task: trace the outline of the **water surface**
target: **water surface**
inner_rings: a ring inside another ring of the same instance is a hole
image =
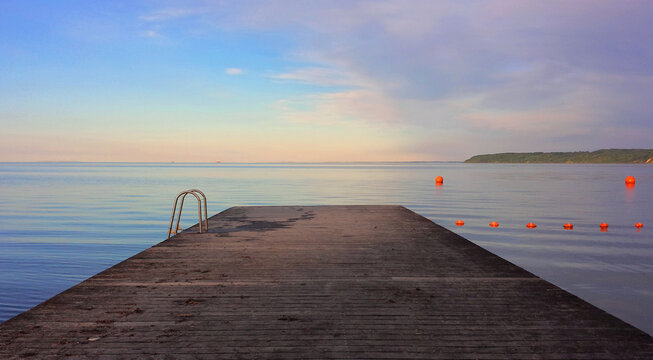
[[[427,163],[242,164],[138,164],[116,163],[0,163],[0,321],[6,320],[120,261],[165,239],[173,200],[177,193],[188,188],[199,188],[207,194],[210,215],[232,206],[249,205],[401,204],[636,326],[653,334],[653,234],[649,227],[653,226],[653,165],[566,165]],[[197,222],[196,213],[187,210],[182,219],[182,228]],[[635,188],[625,188],[623,179],[629,175],[637,177]],[[434,187],[434,179],[438,174],[446,179],[442,187]],[[598,231],[600,222],[609,222],[608,232]],[[564,222],[573,222],[574,231],[562,230]],[[537,229],[526,229],[525,224],[531,221],[537,223]],[[454,224],[457,219],[465,220],[465,226],[457,228]],[[494,220],[500,223],[499,228],[489,228],[488,223]],[[635,231],[635,221],[646,225],[641,231]]]

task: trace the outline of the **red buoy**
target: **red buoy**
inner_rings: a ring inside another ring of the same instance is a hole
[[[489,223],[489,226],[492,227],[498,227],[499,225],[499,223],[495,221],[493,221]]]
[[[458,220],[454,223],[458,226],[462,226],[464,225],[464,221],[460,220]]]
[[[607,231],[608,229],[608,224],[606,223],[601,223],[600,226],[600,230],[603,231]]]
[[[525,226],[528,228],[536,228],[536,224],[531,222],[530,222]]]
[[[643,227],[643,223],[639,222],[635,224],[635,227],[639,229]]]
[[[564,229],[567,230],[572,230],[573,228],[573,224],[571,223],[565,223],[563,226]]]
[[[625,184],[629,185],[633,185],[637,182],[636,181],[635,177],[631,176],[627,176],[625,179]]]
[[[443,177],[441,176],[437,176],[435,179],[435,184],[438,185],[442,185],[443,183]]]

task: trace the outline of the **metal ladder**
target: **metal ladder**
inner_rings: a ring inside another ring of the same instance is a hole
[[[185,198],[189,194],[193,195],[198,201],[199,225],[199,233],[203,233],[203,221],[204,223],[204,232],[208,230],[208,223],[207,200],[205,194],[201,191],[197,189],[191,189],[180,192],[177,196],[174,202],[172,214],[168,234],[168,239],[179,232],[178,231],[182,230],[179,226],[180,220]],[[177,218],[177,222],[174,231],[173,228],[173,224],[175,216],[177,212],[177,204],[180,197],[181,197],[181,201]],[[202,217],[202,201],[203,199],[204,215],[204,220]]]

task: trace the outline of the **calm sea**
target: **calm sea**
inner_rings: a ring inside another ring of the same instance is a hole
[[[438,163],[237,164],[29,163],[0,163],[0,321],[6,320],[122,260],[165,239],[173,200],[177,193],[188,188],[199,188],[208,195],[209,215],[237,205],[399,204],[403,205],[651,334],[653,327],[653,165],[517,165]],[[197,222],[196,213],[187,210],[181,224],[186,227]],[[624,178],[629,175],[637,177],[636,187],[624,187]],[[444,176],[444,186],[435,188],[433,178]],[[598,231],[600,222],[609,222],[608,232]],[[565,221],[574,223],[573,231],[562,230]],[[538,225],[536,229],[526,229],[525,224],[532,221]],[[495,220],[501,224],[498,228],[489,228],[488,223]],[[644,228],[637,232],[635,222],[644,222]],[[466,221],[463,227],[454,226],[457,219]]]

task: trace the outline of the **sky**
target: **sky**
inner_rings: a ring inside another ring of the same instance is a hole
[[[0,161],[268,162],[377,161],[454,161],[485,153],[545,151],[586,151],[604,148],[653,148],[653,1],[553,0],[447,1],[425,0],[200,1],[37,1],[0,1]]]

